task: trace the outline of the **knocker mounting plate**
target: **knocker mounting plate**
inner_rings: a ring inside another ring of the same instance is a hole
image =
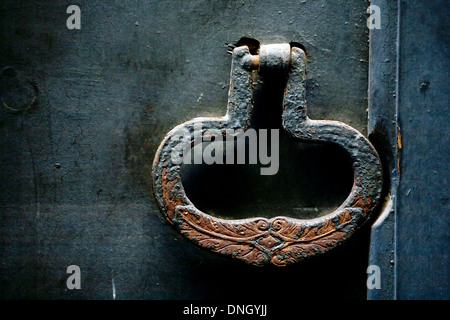
[[[227,113],[223,118],[195,118],[176,127],[167,134],[161,143],[154,158],[152,174],[154,191],[158,205],[165,219],[187,238],[199,246],[259,266],[271,263],[277,266],[284,266],[326,252],[339,245],[348,238],[364,223],[369,219],[380,199],[382,184],[382,171],[379,158],[373,146],[360,132],[342,122],[308,119],[306,107],[304,75],[306,62],[305,54],[302,49],[285,44],[261,45],[258,55],[251,55],[247,46],[239,46],[233,50]],[[202,122],[201,136],[208,136],[212,130],[219,131],[225,137],[229,131],[238,129],[247,130],[252,109],[252,92],[251,73],[255,70],[265,74],[285,72],[289,74],[283,103],[282,124],[285,131],[296,139],[303,141],[325,142],[339,145],[346,151],[352,163],[354,175],[352,191],[339,208],[323,217],[305,220],[282,216],[269,219],[260,217],[235,220],[227,220],[211,216],[199,210],[188,198],[184,190],[180,174],[181,164],[173,159],[173,149],[177,147],[180,132],[189,133],[190,144],[195,144],[195,128],[197,123]]]

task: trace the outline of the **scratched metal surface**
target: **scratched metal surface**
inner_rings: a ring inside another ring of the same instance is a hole
[[[449,150],[448,109],[448,57],[450,38],[447,26],[447,17],[450,10],[449,1],[435,0],[427,2],[401,0],[396,3],[384,0],[375,0],[371,3],[382,7],[383,31],[375,30],[371,31],[369,105],[369,130],[372,141],[383,156],[385,179],[390,181],[390,199],[379,218],[372,226],[369,263],[380,266],[383,284],[379,290],[368,290],[368,299],[450,299],[448,269],[448,211]]]
[[[250,36],[264,43],[297,41],[305,46],[308,55],[307,98],[311,118],[343,121],[366,134],[368,34],[365,24],[366,1],[291,1],[280,6],[278,1],[81,1],[82,30],[68,30],[65,25],[67,4],[53,1],[6,1],[0,4],[1,25],[0,38],[1,95],[9,107],[26,105],[38,90],[38,100],[27,110],[15,113],[3,106],[0,111],[0,229],[0,298],[119,299],[170,299],[248,297],[272,299],[284,295],[297,298],[364,298],[369,235],[367,228],[347,245],[324,257],[283,269],[257,268],[216,256],[187,242],[162,219],[151,192],[150,169],[155,151],[165,134],[174,126],[197,116],[219,116],[225,114],[231,57],[227,52],[227,43],[233,43],[243,36]],[[72,264],[80,265],[82,275],[82,290],[66,290],[66,267]],[[292,204],[293,194],[275,196],[258,192],[259,198]],[[312,154],[319,160],[322,153],[340,164],[339,153],[322,149]],[[339,191],[339,173],[328,192]],[[300,185],[297,194],[308,193],[308,185]],[[271,184],[267,183],[257,191],[266,193]],[[252,207],[244,198],[242,207]],[[314,164],[313,160],[303,159],[306,164]],[[291,173],[297,169],[294,162]]]
[[[401,299],[437,299],[448,300],[450,296],[449,275],[449,199],[450,130],[447,124],[450,120],[449,109],[449,59],[450,35],[448,27],[448,15],[450,11],[450,2],[441,0],[435,0],[426,4],[419,1],[410,2],[404,0],[400,2],[400,15],[399,86],[398,108],[401,143],[399,155],[400,183],[398,188],[397,217],[397,234],[396,243],[397,247],[396,268],[397,284],[396,298]],[[414,24],[409,21],[419,22]]]

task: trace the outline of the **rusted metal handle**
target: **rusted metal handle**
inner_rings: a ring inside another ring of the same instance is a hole
[[[179,125],[167,134],[157,151],[153,164],[152,176],[155,196],[163,216],[185,236],[199,246],[259,266],[271,263],[278,266],[283,266],[330,250],[349,238],[372,214],[381,196],[382,172],[380,161],[376,151],[369,141],[355,129],[341,122],[309,119],[307,115],[304,77],[306,60],[304,50],[287,44],[261,46],[259,56],[251,55],[247,46],[236,47],[233,52],[227,115],[221,118],[197,118]],[[227,129],[248,128],[252,107],[252,95],[251,72],[254,68],[261,72],[289,72],[286,94],[284,98],[282,120],[283,127],[290,135],[300,140],[334,143],[345,149],[351,160],[354,174],[354,185],[349,195],[339,208],[323,217],[305,220],[281,216],[269,219],[260,217],[247,219],[229,220],[217,218],[200,211],[187,197],[183,187],[180,175],[180,164],[176,164],[171,158],[171,152],[174,147],[174,138],[180,130],[191,133],[192,143],[194,139],[194,125],[201,121],[203,130],[202,135],[209,129],[219,130],[225,137]]]

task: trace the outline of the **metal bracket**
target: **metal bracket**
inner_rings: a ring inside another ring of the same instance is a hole
[[[176,127],[165,136],[155,155],[152,172],[154,192],[159,207],[166,220],[173,225],[187,238],[199,246],[258,266],[271,263],[277,266],[284,266],[326,252],[339,245],[353,234],[372,214],[381,196],[382,182],[382,168],[376,151],[369,141],[357,130],[341,122],[309,119],[307,115],[304,77],[306,62],[305,54],[302,49],[285,44],[261,45],[258,55],[251,55],[247,46],[241,46],[233,49],[230,85],[227,114],[221,118],[195,118]],[[260,217],[236,220],[227,220],[214,217],[199,210],[187,197],[183,187],[180,175],[180,165],[173,162],[171,158],[171,152],[174,147],[174,138],[181,129],[190,132],[193,144],[195,123],[201,122],[203,127],[202,136],[210,129],[219,130],[225,137],[228,129],[248,129],[252,107],[252,92],[251,73],[253,69],[261,73],[289,73],[283,105],[282,122],[283,127],[290,135],[299,140],[334,143],[345,149],[351,160],[354,173],[354,183],[350,194],[341,206],[331,213],[319,218],[304,220],[281,216],[269,219]]]

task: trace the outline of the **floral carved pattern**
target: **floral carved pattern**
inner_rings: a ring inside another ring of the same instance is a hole
[[[285,217],[278,217],[271,219],[260,218],[241,220],[226,220],[214,218],[199,211],[194,207],[184,206],[177,206],[174,221],[182,234],[193,241],[199,246],[206,248],[218,253],[231,256],[251,264],[261,265],[269,263],[279,266],[283,266],[303,259],[327,250],[331,247],[335,246],[337,242],[347,237],[349,231],[346,227],[351,223],[352,217],[349,210],[344,210],[335,221],[326,220],[319,226],[306,227],[295,220]]]

